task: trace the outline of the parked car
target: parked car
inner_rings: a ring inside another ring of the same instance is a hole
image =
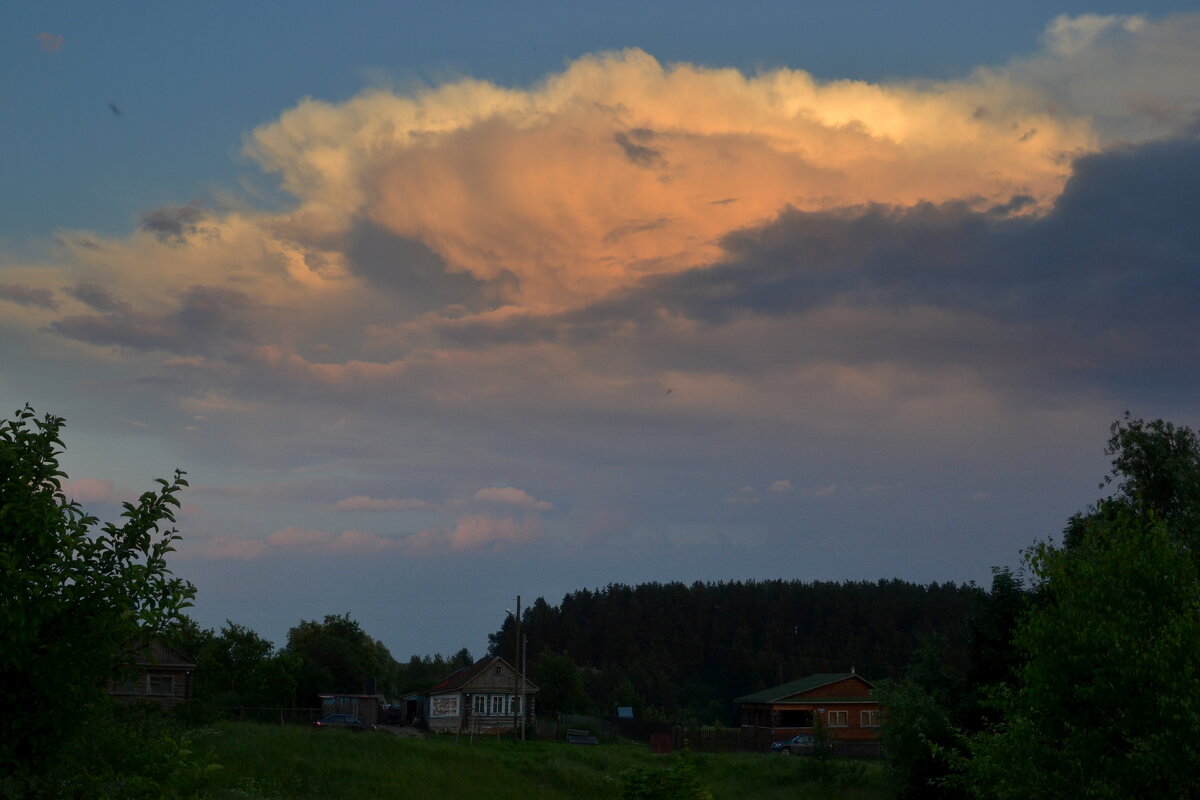
[[[364,723],[354,716],[346,714],[333,714],[315,722],[313,727],[320,728],[340,728],[349,729],[355,731],[372,730],[376,730],[376,726],[372,724]]]
[[[788,740],[774,742],[770,745],[769,752],[796,755],[811,755],[815,748],[815,742],[814,737],[810,734],[799,734]]]

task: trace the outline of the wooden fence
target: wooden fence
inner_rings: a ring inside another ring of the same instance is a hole
[[[321,708],[242,707],[219,707],[217,712],[221,719],[274,724],[295,724],[308,725],[322,718],[325,714]]]

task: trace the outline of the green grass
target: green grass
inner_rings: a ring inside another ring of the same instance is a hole
[[[212,775],[210,789],[216,797],[269,798],[404,798],[408,800],[483,800],[564,800],[620,798],[622,773],[638,766],[661,767],[671,758],[651,755],[646,747],[634,744],[606,744],[594,747],[569,746],[564,743],[477,739],[474,744],[447,735],[414,740],[383,733],[361,733],[223,722],[212,728],[193,731],[190,738],[225,768]],[[756,800],[823,798],[854,800],[881,800],[887,797],[878,763],[834,762],[837,775],[856,774],[855,786],[838,785],[833,777],[818,781],[811,759],[747,754],[694,754],[697,775],[716,800],[752,797]]]

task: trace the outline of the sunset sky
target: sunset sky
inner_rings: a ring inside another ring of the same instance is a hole
[[[279,643],[297,621],[347,611],[398,657],[467,647],[478,656],[515,601],[617,582],[770,579],[980,581],[1099,497],[1109,424],[1124,412],[1200,426],[1200,19],[1194,4],[894,3],[676,2],[544,3],[156,4],[24,4],[4,12],[0,38],[0,399],[6,416],[25,403],[67,418],[67,493],[104,518],[178,467],[190,473],[174,570],[199,587],[194,617],[208,627],[232,618]]]

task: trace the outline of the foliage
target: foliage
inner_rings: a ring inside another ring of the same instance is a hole
[[[383,644],[366,634],[358,624],[347,615],[326,615],[323,622],[303,621],[289,630],[284,653],[296,659],[297,666],[296,681],[298,701],[302,704],[317,705],[319,693],[339,692],[364,693],[373,680],[379,692],[388,695],[397,695],[398,683],[397,664]]]
[[[665,767],[638,766],[623,773],[621,777],[622,789],[621,796],[622,800],[712,800],[712,793],[698,780],[695,764],[685,751],[678,755]]]
[[[60,435],[65,421],[50,415],[40,418],[27,406],[0,424],[0,642],[0,701],[14,735],[0,736],[0,772],[42,772],[73,727],[72,716],[80,707],[103,700],[106,679],[119,677],[124,661],[169,624],[194,596],[194,586],[172,576],[165,561],[179,535],[165,524],[174,523],[179,491],[188,484],[178,470],[172,481],[159,480],[160,489],[142,494],[136,503],[124,503],[120,523],[101,523],[64,495],[58,458],[64,450]]]
[[[1105,452],[1113,457],[1111,471],[1100,486],[1115,485],[1116,491],[1083,514],[1072,516],[1065,531],[1064,544],[1069,548],[1079,545],[1093,528],[1102,528],[1122,515],[1156,519],[1166,526],[1187,549],[1194,559],[1200,560],[1200,440],[1191,429],[1161,420],[1146,421],[1140,418],[1132,418],[1127,412],[1124,419],[1113,422]]]
[[[947,708],[916,680],[881,683],[876,693],[884,712],[881,729],[885,751],[888,776],[899,800],[960,796],[961,792],[945,786],[943,781],[953,772],[954,764],[949,756],[959,735]]]
[[[276,652],[273,644],[245,626],[229,621],[218,631],[203,629],[187,618],[173,632],[175,641],[196,663],[194,693],[195,699],[213,707],[255,706],[260,707],[290,707],[296,702],[296,676],[300,669],[298,656],[283,652]]]
[[[974,736],[967,783],[982,798],[1131,797],[1192,797],[1200,783],[1200,765],[1193,750],[1200,739],[1200,590],[1195,562],[1185,556],[1182,545],[1156,517],[1124,513],[1091,530],[1088,537],[1069,550],[1039,543],[1026,554],[1031,572],[1041,580],[1043,599],[1018,630],[1017,643],[1028,655],[1017,688],[1002,698],[1003,723],[999,730]]]
[[[592,707],[583,711],[609,717],[617,705],[633,705],[637,718],[699,719],[730,724],[736,697],[816,672],[841,672],[852,666],[873,679],[899,676],[923,637],[939,631],[958,653],[965,650],[966,620],[980,589],[951,583],[918,585],[896,580],[872,582],[751,581],[747,582],[613,584],[599,590],[584,589],[567,594],[557,607],[538,597],[522,614],[521,632],[528,635],[529,652],[563,654],[579,667]],[[499,630],[489,637],[491,654],[514,652],[515,621],[507,617]]]
[[[91,709],[75,718],[74,722],[86,731],[86,736],[73,737],[66,746],[46,787],[46,793],[54,796],[119,800],[196,800],[207,797],[222,768],[196,739],[197,733],[189,734],[164,715],[157,705],[148,703],[129,707]]]
[[[518,742],[508,739],[432,736],[421,739],[379,734],[318,732],[306,727],[221,723],[206,741],[214,750],[214,756],[226,767],[213,780],[213,797],[314,798],[341,797],[397,798],[439,798],[503,800],[617,800],[622,790],[621,775],[635,768],[659,769],[672,763],[670,758],[651,754],[645,746],[618,743],[583,748],[560,741]],[[807,759],[770,757],[762,753],[694,754],[695,779],[710,790],[714,800],[883,800],[889,796],[882,783],[878,762],[842,766],[860,776],[861,784],[823,788],[806,773]]]
[[[448,659],[440,654],[420,656],[414,654],[407,662],[397,665],[397,686],[400,694],[425,690],[459,669],[473,664],[474,660],[468,649],[463,648]]]
[[[883,681],[876,692],[884,712],[880,731],[884,742],[888,776],[899,798],[955,798],[963,796],[963,790],[952,781],[962,761],[963,733],[982,731],[996,720],[990,697],[1000,687],[1013,684],[1022,658],[1014,642],[1015,630],[1029,606],[1029,596],[1019,575],[1007,569],[995,569],[990,591],[976,596],[969,616],[966,651],[958,655],[941,635],[929,636],[915,654],[902,681]]]
[[[539,689],[537,703],[539,711],[545,713],[561,712],[571,714],[584,712],[589,704],[581,671],[566,653],[556,653],[545,648],[532,662],[529,667],[529,677]]]

